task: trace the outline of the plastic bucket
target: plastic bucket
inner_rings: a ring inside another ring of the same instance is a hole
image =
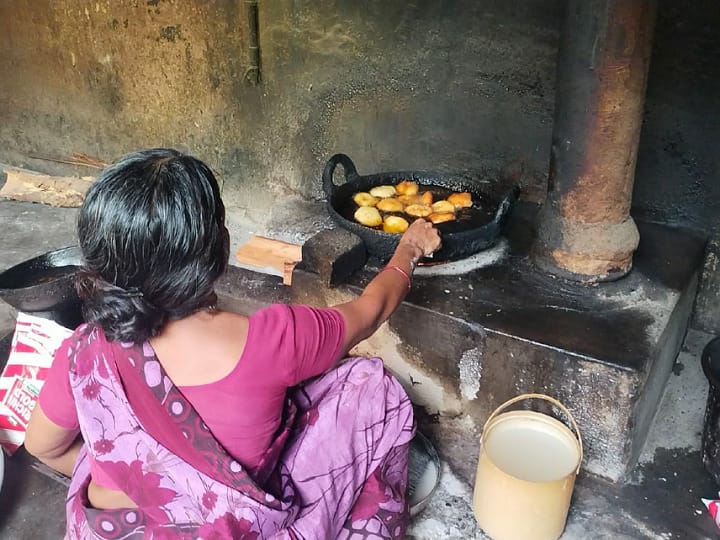
[[[706,407],[702,440],[702,457],[705,468],[720,487],[720,337],[716,337],[706,345],[703,351],[701,361],[703,370],[709,382],[709,389]]]
[[[557,540],[564,530],[576,477],[582,462],[583,450],[581,435],[574,419],[567,409],[556,399],[540,394],[524,394],[509,400],[496,409],[489,417],[484,427],[474,490],[473,509],[479,525],[485,533],[495,540]],[[551,415],[533,411],[501,412],[515,403],[529,399],[539,399],[552,403],[566,415],[575,432]]]

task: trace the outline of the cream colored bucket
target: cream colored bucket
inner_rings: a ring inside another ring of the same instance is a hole
[[[508,400],[494,411],[486,422],[481,439],[481,447],[474,490],[473,509],[479,525],[485,533],[495,540],[557,540],[564,530],[576,476],[582,462],[583,452],[582,439],[575,420],[566,408],[556,399],[540,394],[524,394]],[[510,406],[526,399],[540,399],[552,403],[566,415],[574,429],[575,434],[563,423],[547,414],[531,411],[501,412]]]

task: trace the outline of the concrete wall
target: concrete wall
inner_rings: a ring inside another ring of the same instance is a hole
[[[212,164],[227,181],[227,203],[239,207],[264,206],[278,196],[320,197],[318,174],[328,156],[340,150],[354,157],[361,172],[392,168],[494,169],[517,159],[526,163],[529,176],[542,183],[548,160],[560,2],[529,0],[517,3],[494,0],[441,2],[260,1],[261,85],[254,87],[243,78],[247,65],[247,22],[243,1],[185,2],[166,0],[108,2],[27,0],[0,4],[0,68],[5,75],[0,82],[0,159],[41,169],[49,165],[27,158],[33,154],[65,155],[77,150],[109,160],[128,150],[151,145],[173,145],[189,149]]]
[[[695,326],[716,333],[720,332],[720,270],[718,263],[720,252],[720,93],[720,37],[716,29],[720,26],[720,3],[709,0],[682,3],[664,0],[660,4],[655,34],[655,42],[651,62],[645,115],[639,150],[634,197],[635,214],[654,220],[695,228],[712,238],[696,307]]]
[[[255,86],[244,78],[248,65],[248,24],[244,2],[237,0],[192,1],[166,0],[83,1],[79,0],[17,0],[0,4],[0,161],[50,172],[62,171],[59,165],[30,156],[64,157],[77,150],[107,160],[139,147],[168,145],[191,151],[211,164],[225,182],[224,195],[233,218],[262,225],[282,198],[320,199],[319,173],[326,158],[339,150],[352,156],[360,172],[404,168],[484,171],[491,176],[504,166],[523,164],[526,198],[542,200],[549,156],[558,36],[563,0],[477,0],[386,2],[260,0],[261,83]],[[705,0],[681,7],[671,0],[661,0],[635,188],[635,213],[657,220],[695,227],[717,237],[717,218],[720,202],[717,153],[720,72],[719,3]],[[720,272],[709,267],[698,306],[700,326],[720,325]]]

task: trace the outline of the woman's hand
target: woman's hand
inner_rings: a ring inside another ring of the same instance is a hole
[[[417,219],[411,224],[403,235],[398,245],[398,249],[404,246],[412,248],[418,257],[413,256],[414,263],[421,257],[429,257],[441,247],[441,239],[438,231],[430,222],[423,219]]]
[[[397,248],[386,268],[393,271],[381,271],[367,286],[358,299],[335,307],[342,314],[345,321],[344,353],[360,341],[370,336],[393,312],[398,307],[409,290],[411,284],[410,277],[419,259],[433,254],[441,245],[439,233],[431,223],[420,218],[411,224],[401,238]]]

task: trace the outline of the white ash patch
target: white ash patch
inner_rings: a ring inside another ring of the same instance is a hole
[[[481,363],[482,353],[478,348],[475,348],[464,351],[459,362],[459,387],[462,398],[466,400],[472,400],[477,398],[480,387],[482,372],[482,367]]]
[[[470,414],[466,414],[462,416],[455,419],[457,425],[463,429],[465,433],[469,434],[473,433],[477,433],[477,427],[476,420]]]
[[[509,244],[506,238],[501,238],[496,245],[489,249],[481,251],[476,254],[461,260],[429,266],[420,266],[414,271],[414,275],[421,276],[452,275],[463,275],[471,271],[498,263],[503,260],[509,251]]]
[[[444,485],[449,495],[458,497],[471,496],[471,491],[468,485],[457,477],[453,473],[448,471],[448,473],[444,477]]]
[[[441,480],[437,490],[425,510],[411,521],[407,534],[407,539],[420,540],[482,540],[486,539],[478,527],[472,512],[472,488],[456,477],[445,462],[442,462]]]
[[[643,284],[639,283],[638,285],[628,292],[610,294],[603,292],[600,293],[600,297],[616,302],[616,309],[620,311],[628,309],[645,311],[652,319],[652,322],[647,331],[649,339],[655,339],[659,338],[676,304],[679,293],[668,291],[654,293],[654,295],[650,295]]]
[[[707,395],[709,383],[703,372],[700,360],[700,352],[694,355],[687,352],[680,352],[677,361],[684,367],[678,376],[671,374],[666,387],[640,458],[640,464],[654,461],[656,451],[661,448],[695,451],[700,450],[702,438],[696,435],[703,431]],[[709,342],[712,336],[705,334],[704,343]]]
[[[396,377],[404,387],[412,402],[425,407],[430,410],[452,415],[461,413],[462,408],[461,399],[452,386],[443,384],[438,377],[426,371],[401,353],[401,346],[402,342],[398,335],[390,329],[389,325],[385,323],[372,336],[361,342],[351,351],[352,355],[375,357],[381,357],[385,365]],[[328,305],[333,305],[341,302],[336,302]]]

